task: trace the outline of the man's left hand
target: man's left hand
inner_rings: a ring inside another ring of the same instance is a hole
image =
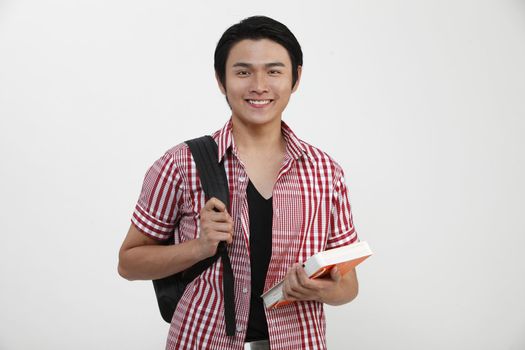
[[[295,301],[303,300],[301,301],[312,300],[322,302],[326,302],[326,296],[334,293],[334,291],[340,288],[342,277],[336,266],[332,268],[329,276],[323,278],[311,279],[307,276],[301,264],[295,263],[288,271],[285,277],[283,285],[283,291],[284,299]]]

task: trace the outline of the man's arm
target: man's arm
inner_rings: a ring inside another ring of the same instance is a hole
[[[342,276],[336,268],[332,269],[329,277],[325,278],[310,280],[300,264],[294,264],[288,271],[284,282],[283,291],[286,299],[295,300],[314,300],[332,305],[339,305],[350,302],[357,297],[358,291],[358,283],[355,268]],[[335,183],[332,198],[329,228],[327,244],[325,248],[327,250],[346,244],[353,242],[358,241],[357,235],[354,228],[351,208],[348,196],[348,190],[344,178],[344,172],[341,168],[338,174],[338,179]]]
[[[233,232],[233,220],[226,210],[225,206],[219,199],[211,198],[200,212],[200,223],[201,233],[197,239],[173,245],[161,245],[159,241],[145,235],[132,223],[119,252],[118,272],[124,278],[130,280],[149,280],[163,278],[184,270],[196,263],[215,254],[218,243],[223,240],[231,244]],[[213,209],[218,208],[218,212]]]
[[[197,240],[193,240],[179,244],[173,245],[161,245],[159,241],[147,236],[143,233],[132,223],[119,252],[119,258],[118,271],[121,276],[128,280],[149,280],[162,278],[179,272],[191,266],[202,259]]]
[[[285,278],[283,288],[284,299],[296,301],[301,300],[313,300],[325,303],[331,305],[341,305],[349,302],[356,298],[358,293],[358,282],[355,268],[351,270],[342,277],[337,268],[333,268],[329,277],[316,279],[309,279],[304,270],[300,264],[294,264],[289,270]]]

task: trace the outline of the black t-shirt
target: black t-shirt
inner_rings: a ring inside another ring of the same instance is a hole
[[[247,186],[247,196],[249,211],[250,233],[250,253],[251,275],[251,296],[248,326],[246,337],[246,341],[252,341],[264,339],[268,339],[268,328],[265,314],[263,301],[260,296],[263,291],[268,267],[271,256],[272,236],[272,219],[273,213],[272,198],[266,199],[259,193],[250,180]]]

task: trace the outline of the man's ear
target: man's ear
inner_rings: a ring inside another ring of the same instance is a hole
[[[297,81],[295,83],[294,87],[292,89],[292,93],[296,91],[299,85],[300,79],[301,79],[302,67],[300,64],[297,68]]]
[[[224,96],[225,94],[226,96],[226,91],[224,86],[222,84],[217,73],[215,73],[216,80],[218,84],[219,88]]]

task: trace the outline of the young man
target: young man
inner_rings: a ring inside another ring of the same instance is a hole
[[[354,227],[343,171],[339,164],[321,150],[299,139],[281,118],[291,95],[298,88],[302,69],[302,51],[294,35],[282,24],[268,17],[256,16],[246,19],[228,29],[218,43],[215,53],[215,71],[220,90],[225,96],[232,113],[227,123],[212,135],[218,145],[218,162],[224,162],[230,190],[230,209],[214,197],[206,202],[189,148],[185,143],[179,143],[153,164],[146,174],[142,191],[132,217],[132,223],[119,254],[119,274],[129,280],[148,280],[162,278],[186,269],[199,261],[215,254],[219,241],[226,241],[234,275],[236,331],[234,336],[226,336],[221,278],[222,264],[220,259],[188,285],[172,319],[166,349],[326,349],[323,304],[337,305],[346,303],[357,297],[358,285],[355,270],[342,277],[335,269],[328,279],[309,280],[299,263],[317,252],[353,243],[358,240]],[[298,302],[268,311],[264,308],[260,295],[284,277],[284,297]],[[158,245],[175,234],[175,246]]]

